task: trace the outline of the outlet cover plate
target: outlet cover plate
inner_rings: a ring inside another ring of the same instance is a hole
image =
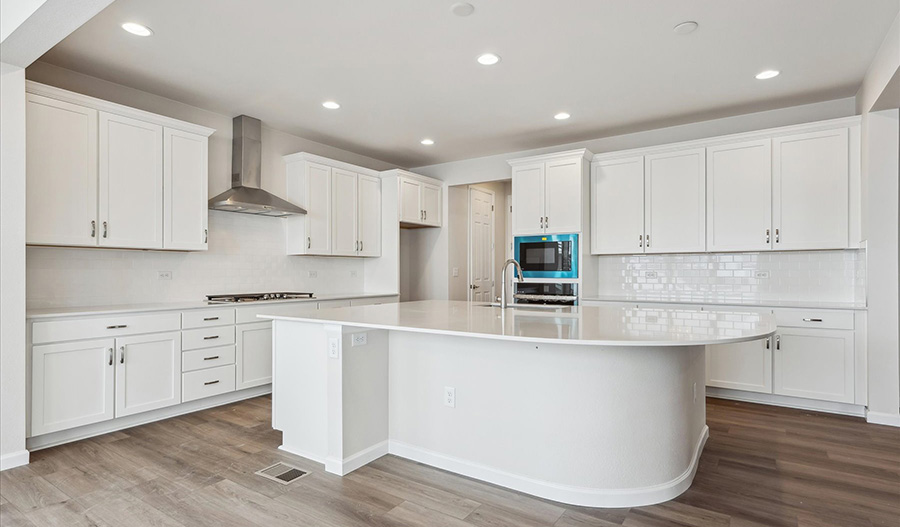
[[[367,333],[362,332],[360,333],[355,333],[351,335],[351,346],[353,347],[367,345]]]

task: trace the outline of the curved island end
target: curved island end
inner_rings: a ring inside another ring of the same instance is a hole
[[[675,497],[690,487],[708,432],[705,420],[705,345],[765,339],[777,329],[773,316],[767,313],[614,307],[506,308],[452,301],[424,301],[319,310],[300,317],[262,317],[273,319],[273,427],[283,432],[283,450],[323,463],[328,472],[344,475],[387,453],[562,503],[593,507],[629,507],[658,503]]]

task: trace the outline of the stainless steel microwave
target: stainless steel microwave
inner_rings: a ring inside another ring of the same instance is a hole
[[[514,239],[515,258],[520,263],[524,278],[562,278],[573,279],[578,278],[578,234],[560,234],[554,235],[519,236]]]

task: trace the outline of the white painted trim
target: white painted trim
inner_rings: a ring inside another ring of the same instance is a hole
[[[327,460],[323,457],[315,454],[311,452],[300,449],[295,448],[290,446],[286,444],[281,444],[283,445],[278,446],[278,449],[293,455],[299,456],[317,463],[323,464],[327,464]]]
[[[706,386],[706,393],[707,397],[748,402],[835,414],[861,417],[865,417],[865,406],[858,405],[810,399],[772,394],[751,392]]]
[[[215,129],[145,111],[62,89],[32,81],[26,81],[26,93],[36,94],[71,103],[89,107],[98,110],[112,113],[121,116],[129,117],[167,127],[197,134],[207,137],[215,133]]]
[[[381,177],[385,178],[393,176],[407,178],[443,187],[443,181],[438,179],[407,171],[402,169],[392,169],[381,172]]]
[[[622,157],[630,157],[642,155],[662,153],[689,148],[698,148],[751,140],[769,138],[800,133],[820,131],[843,127],[852,128],[861,124],[861,116],[847,117],[801,124],[705,138],[687,141],[595,154],[592,159],[592,165],[597,162],[615,159]]]
[[[31,437],[26,440],[26,446],[29,450],[34,451],[133,427],[157,421],[248,399],[271,393],[271,384],[218,395],[151,411],[75,428]]]
[[[381,178],[383,173],[375,170],[345,162],[336,160],[305,152],[297,152],[299,153],[290,154],[282,156],[285,163],[304,162],[312,162],[357,173]]]
[[[900,413],[896,414],[892,414],[881,412],[866,411],[866,421],[871,424],[886,425],[896,427],[900,427]]]
[[[528,164],[550,161],[574,157],[580,157],[589,162],[595,154],[586,149],[574,149],[576,150],[571,150],[553,153],[525,157],[508,160],[507,163],[513,167]]]
[[[21,451],[14,452],[0,456],[0,471],[3,471],[21,466],[27,465],[29,463],[30,453],[28,450],[19,450]]]
[[[389,450],[391,454],[455,473],[543,498],[571,505],[606,508],[644,506],[659,503],[673,499],[689,488],[696,473],[701,453],[708,438],[709,432],[708,426],[704,425],[689,466],[684,472],[672,480],[656,485],[627,489],[597,489],[558,484],[507,472],[451,456],[446,455],[397,441],[390,441]]]
[[[336,458],[329,457],[324,460],[326,473],[327,472],[343,476],[389,453],[389,440],[384,440],[341,460]]]

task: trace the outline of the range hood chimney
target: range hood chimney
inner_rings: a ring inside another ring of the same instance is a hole
[[[278,217],[283,217],[298,214],[307,214],[306,210],[261,189],[261,121],[243,114],[234,118],[233,123],[232,188],[209,200],[209,208],[215,210]]]

